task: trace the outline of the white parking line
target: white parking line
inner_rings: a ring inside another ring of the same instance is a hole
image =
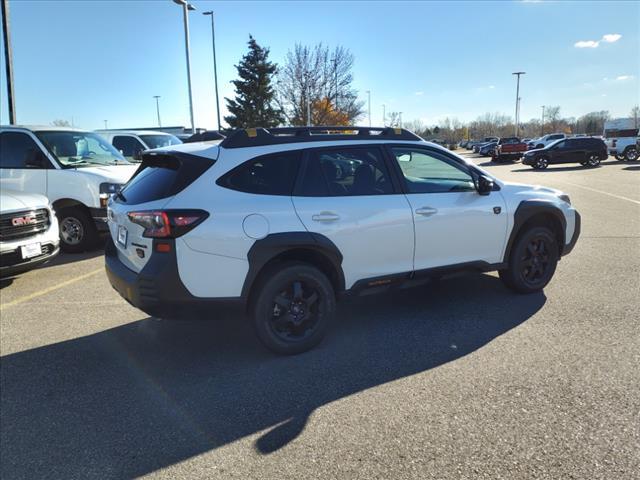
[[[554,181],[559,181],[557,182],[562,183],[580,188],[612,197],[619,199],[624,200],[640,205],[640,201],[603,191],[570,182],[567,182],[563,180],[558,180],[554,179]]]
[[[101,268],[74,278],[62,282],[58,284],[33,293],[9,302],[4,304],[0,304],[0,311],[19,304],[33,299],[59,289],[67,286],[71,284],[85,279],[96,274],[105,271]]]

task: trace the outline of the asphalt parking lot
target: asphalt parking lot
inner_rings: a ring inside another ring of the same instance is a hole
[[[127,478],[146,475],[162,478],[363,478],[569,478],[614,479],[637,478],[640,461],[640,164],[609,160],[593,170],[570,164],[538,172],[518,163],[495,165],[471,154],[473,160],[504,180],[541,184],[565,190],[582,215],[582,235],[574,251],[560,262],[556,275],[543,293],[519,297],[504,288],[495,274],[461,277],[387,295],[348,300],[339,307],[338,318],[325,342],[314,351],[295,357],[276,357],[259,345],[239,310],[218,311],[209,318],[191,318],[172,322],[153,319],[125,303],[111,288],[104,273],[101,252],[60,256],[53,264],[0,283],[1,417],[1,478]]]

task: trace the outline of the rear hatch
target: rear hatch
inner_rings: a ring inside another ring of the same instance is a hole
[[[140,215],[144,214],[161,222],[165,217],[163,207],[176,195],[192,183],[215,163],[214,159],[179,152],[158,151],[145,154],[136,173],[122,189],[110,199],[108,213],[110,233],[117,250],[119,260],[130,269],[139,273],[148,261],[152,253],[154,237],[150,233],[150,229],[140,224]]]

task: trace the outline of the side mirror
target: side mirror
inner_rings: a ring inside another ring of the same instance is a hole
[[[24,164],[26,168],[30,168],[43,169],[47,168],[47,158],[41,150],[33,148],[29,150],[26,154],[25,160]]]
[[[492,179],[484,175],[480,175],[477,179],[476,184],[476,189],[479,195],[489,195],[491,191],[492,191],[494,187],[494,183]]]

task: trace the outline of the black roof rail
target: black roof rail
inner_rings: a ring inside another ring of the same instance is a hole
[[[284,144],[328,141],[361,140],[387,140],[422,141],[423,139],[408,130],[400,128],[382,127],[336,126],[303,126],[299,127],[256,128],[240,129],[229,132],[226,138],[219,145],[224,148],[237,148]]]

